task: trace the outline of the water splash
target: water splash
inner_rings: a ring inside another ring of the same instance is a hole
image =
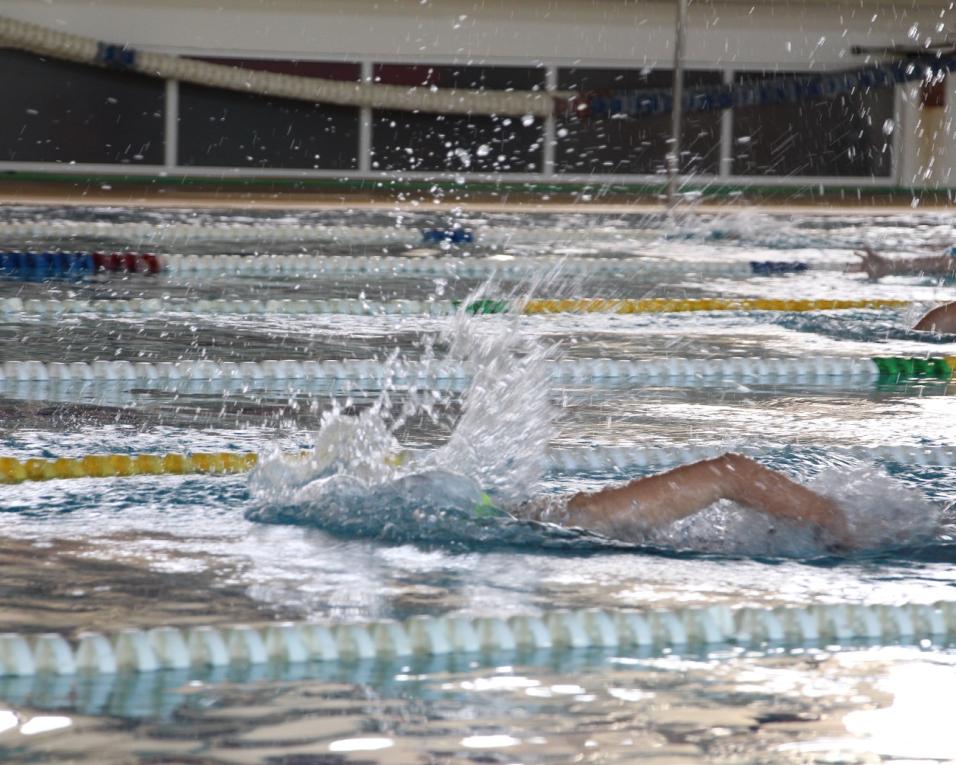
[[[441,392],[409,386],[398,416],[391,415],[396,380],[406,379],[404,359],[396,353],[386,363],[387,373],[382,392],[372,406],[353,417],[337,406],[325,414],[312,451],[302,456],[267,455],[250,477],[250,490],[255,502],[247,517],[260,521],[312,523],[337,533],[399,541],[423,541],[435,544],[492,541],[505,525],[513,537],[540,534],[541,525],[518,524],[504,514],[489,518],[475,516],[475,507],[488,503],[486,492],[495,506],[510,506],[535,494],[547,468],[547,448],[553,436],[558,412],[550,401],[549,364],[557,356],[557,348],[536,341],[519,332],[520,313],[478,321],[462,312],[435,341],[424,342],[418,366],[426,371],[438,358],[460,362],[473,380],[461,399],[461,414],[446,444],[419,457],[404,457],[395,433],[410,420],[422,416],[437,419],[438,404],[449,401]],[[488,286],[470,299],[481,299]]]
[[[395,478],[399,468],[395,457],[400,451],[400,445],[382,415],[386,399],[383,393],[374,405],[355,416],[350,416],[336,403],[331,411],[324,413],[311,451],[298,455],[290,455],[275,451],[263,457],[250,476],[250,490],[253,496],[270,503],[299,502],[305,495],[304,490],[314,482],[329,479],[337,475],[343,475],[363,485],[374,485],[384,483]]]
[[[940,523],[941,509],[927,500],[922,493],[870,466],[862,465],[848,470],[832,468],[823,471],[809,484],[810,488],[837,501],[846,516],[851,536],[859,549],[874,550],[923,544],[931,540]]]
[[[851,467],[837,466],[827,467],[808,483],[809,488],[836,501],[846,517],[854,550],[871,553],[932,543],[941,519],[941,510],[919,492],[872,466],[859,464]],[[675,549],[691,549],[702,552],[740,555],[809,558],[828,553],[824,542],[805,524],[770,517],[726,501],[722,501],[694,515],[648,534],[647,541],[655,545]]]
[[[512,507],[540,492],[558,416],[550,398],[549,365],[560,351],[520,332],[520,314],[475,319],[462,312],[435,341],[425,341],[418,364],[426,369],[438,359],[461,362],[473,381],[461,398],[461,413],[445,445],[420,455],[405,458],[396,433],[409,420],[422,416],[440,418],[438,403],[447,403],[449,394],[412,385],[394,415],[395,380],[408,380],[403,358],[396,353],[388,359],[386,381],[376,402],[355,417],[337,406],[323,416],[313,450],[303,456],[271,455],[263,459],[249,480],[254,504],[246,516],[257,521],[315,525],[340,536],[455,548],[518,547],[556,547],[578,550],[636,546],[735,555],[811,557],[827,554],[824,544],[807,526],[773,519],[723,501],[679,522],[618,542],[590,532],[513,519],[505,512],[476,512],[487,505],[486,492],[498,508]],[[810,487],[835,498],[845,510],[857,547],[870,551],[929,542],[939,522],[938,511],[918,493],[871,467],[841,466],[823,470]]]
[[[424,461],[424,466],[458,472],[470,477],[502,503],[511,504],[527,499],[536,489],[547,467],[547,448],[553,437],[558,413],[551,403],[549,363],[557,356],[557,346],[543,345],[520,332],[520,317],[513,316],[498,324],[477,323],[459,314],[447,335],[449,357],[463,361],[472,375],[472,382],[464,394],[462,414],[448,441]]]

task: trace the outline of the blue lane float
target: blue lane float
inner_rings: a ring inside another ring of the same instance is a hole
[[[41,279],[61,277],[76,277],[96,273],[95,260],[92,253],[80,252],[15,252],[0,252],[0,272],[3,276],[32,279]]]
[[[150,253],[122,252],[72,252],[50,251],[43,252],[21,251],[0,251],[0,275],[9,277],[30,279],[73,278],[103,272],[138,273],[152,274],[159,273],[163,270],[159,257]]]
[[[461,244],[470,244],[475,242],[474,232],[466,229],[428,229],[422,231],[423,242],[427,244],[440,244],[444,243],[460,245]]]

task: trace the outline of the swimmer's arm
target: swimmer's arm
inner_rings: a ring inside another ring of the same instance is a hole
[[[662,526],[690,515],[722,499],[728,499],[770,516],[813,524],[829,532],[837,543],[847,544],[849,540],[845,518],[835,502],[739,454],[728,453],[720,457],[683,466],[618,487],[607,489],[591,494],[577,494],[568,502],[569,520],[574,525],[587,526],[625,521],[639,512],[642,523],[652,526]]]
[[[897,275],[917,274],[951,276],[956,274],[956,258],[946,255],[941,256],[934,256],[907,258],[899,258],[889,259],[890,265],[890,274]]]
[[[914,326],[915,330],[930,331],[941,333],[956,333],[956,302],[951,302],[946,304],[936,307],[923,316]]]
[[[947,255],[907,258],[890,258],[877,253],[869,247],[865,247],[863,252],[854,253],[861,259],[860,263],[850,268],[851,271],[865,272],[871,279],[877,279],[889,275],[906,275],[919,274],[949,276],[956,276],[956,258]]]

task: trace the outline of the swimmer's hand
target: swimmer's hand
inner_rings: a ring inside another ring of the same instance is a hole
[[[837,504],[831,500],[825,498],[830,507],[826,519],[819,519],[814,522],[814,526],[819,530],[819,540],[830,554],[843,555],[847,554],[857,547],[852,537],[844,514]]]
[[[821,543],[831,550],[845,550],[856,546],[852,537],[843,511],[832,498],[818,493],[779,474],[740,454],[728,453],[721,458],[730,470],[731,480],[728,488],[722,496],[765,514],[806,524],[818,532]]]
[[[870,280],[877,280],[891,273],[893,269],[892,264],[892,260],[875,252],[871,247],[865,246],[862,252],[854,252],[855,255],[860,258],[860,263],[850,265],[847,270],[851,272],[865,272]]]

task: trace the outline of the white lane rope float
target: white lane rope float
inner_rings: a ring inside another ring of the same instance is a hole
[[[661,232],[642,229],[608,229],[582,228],[573,230],[538,227],[479,227],[475,229],[421,229],[395,226],[311,224],[307,223],[259,223],[223,224],[78,221],[69,220],[53,221],[0,221],[0,238],[10,241],[42,241],[46,247],[58,242],[69,243],[78,238],[117,241],[140,245],[159,244],[170,245],[195,244],[204,242],[264,244],[273,243],[318,243],[360,246],[394,246],[421,247],[428,244],[493,247],[571,243],[576,244],[657,239]]]
[[[401,364],[381,362],[374,359],[307,361],[291,360],[239,361],[189,360],[158,362],[115,360],[97,360],[86,362],[7,361],[0,365],[0,386],[12,388],[21,384],[61,385],[120,382],[202,381],[212,383],[211,388],[234,389],[266,382],[289,382],[303,386],[345,383],[376,389],[385,384],[445,387],[470,381],[474,371],[462,361],[448,360]],[[678,383],[685,385],[720,381],[785,383],[841,380],[863,382],[949,379],[956,368],[956,358],[854,357],[819,357],[809,358],[753,358],[739,357],[690,359],[679,357],[646,360],[570,359],[550,363],[550,379],[557,384],[594,384],[618,381],[635,385]]]
[[[550,272],[564,276],[587,277],[626,275],[639,277],[686,276],[736,277],[771,276],[822,270],[845,271],[849,265],[841,261],[751,261],[733,260],[707,261],[654,257],[562,257],[543,255],[467,257],[431,254],[375,256],[319,255],[199,255],[136,253],[117,253],[109,263],[110,253],[0,251],[0,274],[38,277],[62,275],[72,276],[109,271],[163,273],[175,279],[255,276],[296,277],[343,276],[487,278],[493,276],[523,278]]]
[[[174,254],[162,256],[163,271],[174,276],[211,275],[328,275],[449,276],[483,278],[494,275],[524,277],[549,271],[566,276],[594,276],[623,274],[646,277],[693,275],[732,278],[781,275],[811,271],[846,271],[852,264],[835,260],[796,261],[692,260],[661,257],[560,257],[541,255],[515,257],[510,255],[483,257],[427,256],[261,255],[242,256],[228,255],[207,256]]]
[[[623,274],[639,276],[698,275],[733,277],[750,277],[761,267],[770,268],[763,262],[737,261],[686,261],[658,258],[564,258],[548,256],[469,258],[450,256],[437,257],[301,255],[252,256],[215,255],[211,256],[184,255],[162,255],[164,272],[175,277],[226,275],[230,276],[255,275],[335,275],[440,276],[481,278],[493,275],[506,276],[525,276],[551,271],[567,276],[593,276]],[[844,270],[844,263],[815,263],[808,268]]]
[[[291,403],[302,397],[367,397],[377,395],[384,387],[367,381],[330,380],[305,383],[285,380],[259,380],[253,382],[181,379],[144,381],[132,380],[50,382],[46,381],[20,381],[0,383],[0,397],[25,402],[86,406],[120,407],[157,406],[183,409],[208,407],[212,405],[210,397],[215,397],[215,405],[229,407],[228,402],[250,401],[271,404],[280,408],[284,405],[299,406]],[[734,381],[708,383],[711,389],[745,394],[758,392],[758,386],[771,386],[769,392],[786,396],[782,388],[803,396],[816,392],[830,394],[839,393],[860,394],[860,381],[834,379],[786,383],[748,383],[742,388]],[[466,389],[465,381],[393,381],[388,387],[398,396],[405,391],[458,392]],[[944,383],[927,384],[922,381],[915,385],[890,384],[895,395],[924,397],[952,395],[953,390]],[[576,398],[592,399],[596,385],[580,386],[554,384],[554,395],[567,396],[572,403]],[[640,386],[630,386],[626,380],[605,380],[600,385],[607,391],[633,391]],[[698,381],[669,380],[658,384],[661,388],[698,387]]]
[[[455,301],[396,300],[381,302],[350,298],[337,298],[312,300],[282,299],[203,299],[179,302],[154,298],[113,299],[103,300],[28,298],[0,298],[0,317],[54,317],[64,315],[91,314],[113,316],[146,316],[162,314],[253,315],[279,314],[286,315],[360,315],[451,316],[458,312],[460,305]]]
[[[464,249],[503,250],[513,246],[566,247],[611,246],[632,250],[636,243],[660,242],[666,236],[661,230],[584,227],[571,230],[561,228],[480,226],[472,228],[411,228],[402,226],[342,225],[267,222],[231,224],[163,223],[59,220],[55,221],[0,221],[0,239],[12,242],[27,242],[35,246],[59,248],[75,246],[75,240],[109,241],[142,248],[159,245],[165,248],[206,243],[260,245],[278,244],[331,245],[346,247],[400,247],[407,251],[434,250],[452,252]],[[309,254],[265,256],[247,255],[198,255],[141,253],[162,259],[162,269],[174,273],[215,274],[226,273],[375,273],[379,266],[407,270],[414,274],[442,274],[449,267],[455,272],[468,268],[476,275],[478,258],[371,256]],[[811,261],[706,261],[618,258],[561,258],[562,273],[587,275],[607,260],[610,268],[662,274],[689,272],[715,276],[777,275],[815,270],[845,271],[853,264],[837,259],[815,259]],[[558,260],[544,255],[522,256],[522,263],[534,264]],[[30,251],[6,250],[7,255],[30,257]],[[481,274],[491,273],[492,264],[486,261]],[[507,267],[503,264],[493,264],[496,271]],[[19,263],[19,268],[26,269],[30,263]]]
[[[404,86],[360,81],[344,81],[259,71],[136,49],[124,44],[113,44],[6,17],[0,17],[0,42],[12,47],[73,62],[135,72],[151,77],[174,80],[247,93],[346,106],[453,114],[527,116],[544,119],[553,113],[558,99],[565,99],[573,94],[544,91],[495,91]]]
[[[927,641],[944,648],[956,644],[956,600],[929,604],[876,605],[824,604],[799,607],[759,608],[718,606],[644,610],[555,610],[538,615],[492,616],[414,616],[402,621],[391,619],[341,623],[276,623],[260,626],[194,627],[185,631],[168,625],[146,630],[128,628],[109,636],[93,632],[79,633],[72,641],[57,633],[29,635],[0,633],[0,677],[44,675],[103,675],[265,664],[400,659],[404,657],[524,651],[556,651],[591,648],[663,651],[696,646],[791,647],[861,643],[878,645]]]

